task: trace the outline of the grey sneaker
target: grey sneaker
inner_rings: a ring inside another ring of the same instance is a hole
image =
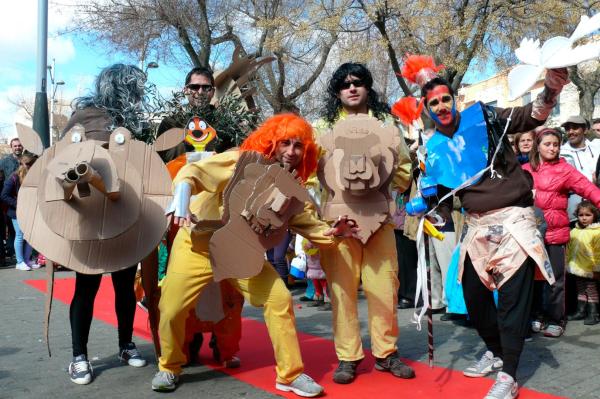
[[[544,331],[544,336],[557,338],[563,335],[564,332],[564,328],[559,325],[553,324],[549,324]]]
[[[276,385],[276,389],[286,392],[292,392],[302,397],[315,397],[324,392],[324,388],[315,382],[312,378],[305,374],[302,374],[289,384],[285,384],[277,382]]]
[[[495,357],[491,351],[486,351],[479,361],[475,362],[464,370],[463,374],[468,377],[482,377],[487,375],[495,371],[502,369],[503,363],[501,359],[497,357]]]
[[[518,385],[511,376],[503,372],[499,372],[496,381],[484,399],[515,399],[518,395]]]
[[[540,320],[534,320],[531,324],[531,331],[535,333],[538,333],[542,331],[546,328],[546,326],[544,322]]]
[[[69,375],[72,382],[82,385],[89,384],[92,380],[93,369],[87,359],[86,355],[83,354],[78,356],[74,357],[68,368]]]
[[[133,342],[129,342],[125,347],[120,349],[119,358],[122,362],[125,362],[134,367],[142,367],[146,365],[146,361],[141,355]]]
[[[152,389],[155,391],[166,392],[174,391],[178,382],[179,378],[178,376],[172,373],[165,371],[158,371],[155,375],[152,381]]]

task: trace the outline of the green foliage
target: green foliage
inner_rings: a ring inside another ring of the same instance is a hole
[[[193,116],[199,116],[215,129],[217,133],[217,140],[231,142],[237,146],[259,125],[260,117],[258,111],[248,110],[244,101],[240,96],[228,94],[220,98],[216,107],[200,97],[196,103],[190,103],[183,92],[173,92],[171,99],[162,98],[153,86],[146,89],[147,97],[146,102],[148,109],[149,128],[136,138],[150,143],[154,141],[157,135],[158,127],[163,119],[170,118],[175,126],[184,127]]]

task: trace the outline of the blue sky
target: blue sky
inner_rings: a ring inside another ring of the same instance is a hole
[[[13,102],[32,101],[35,95],[37,36],[36,22],[37,16],[37,0],[20,0],[16,2],[6,2],[0,15],[0,81],[0,136],[15,136],[14,123],[18,121],[25,122],[24,115]],[[94,77],[104,67],[117,62],[139,65],[139,61],[135,57],[116,52],[111,52],[106,47],[91,45],[87,39],[73,34],[60,35],[56,33],[68,27],[73,15],[73,9],[69,3],[74,4],[74,0],[60,0],[61,5],[49,3],[49,27],[48,64],[52,64],[52,57],[56,60],[56,80],[62,80],[66,83],[57,90],[57,98],[71,99],[78,96],[87,94],[93,84]],[[159,68],[149,70],[149,79],[164,90],[180,88],[188,68],[171,66],[160,63]],[[48,86],[51,78],[48,74]]]
[[[27,123],[25,113],[12,103],[24,100],[32,103],[35,95],[37,36],[37,0],[20,0],[16,2],[7,2],[0,16],[0,84],[0,136],[15,137],[14,122]],[[72,34],[58,34],[70,25],[74,12],[73,6],[78,0],[61,0],[59,5],[50,0],[49,15],[48,64],[52,64],[52,59],[56,59],[55,78],[65,82],[65,86],[59,86],[56,97],[70,100],[78,96],[87,94],[92,87],[94,78],[103,67],[119,62],[139,65],[139,60],[132,56],[110,50],[106,43],[91,44],[94,40]],[[186,73],[191,65],[181,65],[181,61],[173,65],[167,65],[161,61],[159,68],[149,70],[149,80],[157,85],[163,94],[167,94],[172,90],[181,88]],[[488,77],[469,73],[464,81],[476,81]],[[491,75],[492,71],[488,71],[486,75]],[[47,83],[50,85],[50,75]]]

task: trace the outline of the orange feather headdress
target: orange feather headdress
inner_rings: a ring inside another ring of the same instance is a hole
[[[432,57],[423,55],[413,55],[407,54],[404,59],[404,64],[401,70],[401,74],[405,79],[422,87],[428,82],[438,76],[437,72],[445,67],[442,65],[436,65]]]

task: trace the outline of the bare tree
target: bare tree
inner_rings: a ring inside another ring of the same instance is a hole
[[[257,82],[260,94],[265,102],[276,112],[298,108],[295,103],[313,84],[325,65],[332,46],[336,42],[340,16],[345,12],[345,6],[352,0],[314,0],[310,1],[256,0],[232,0],[218,1],[196,0],[92,0],[78,8],[79,16],[75,30],[88,33],[120,50],[137,56],[139,60],[145,60],[150,53],[159,59],[177,60],[183,55],[193,65],[223,68],[226,60],[236,46],[242,48],[242,55],[266,56],[273,55],[278,59],[260,73]]]
[[[445,65],[443,74],[455,90],[459,87],[468,69],[473,68],[475,63],[486,66],[490,60],[502,67],[513,61],[512,50],[523,35],[541,29],[545,31],[556,24],[560,24],[566,17],[561,16],[558,1],[485,0],[476,2],[465,0],[450,2],[431,2],[423,0],[356,0],[355,7],[362,11],[362,18],[352,19],[351,24],[344,27],[345,31],[368,33],[375,31],[380,35],[381,49],[386,52],[398,83],[405,95],[412,95],[412,89],[400,75],[402,60],[405,53],[428,54],[434,56],[436,61]],[[549,23],[551,15],[554,23]]]

